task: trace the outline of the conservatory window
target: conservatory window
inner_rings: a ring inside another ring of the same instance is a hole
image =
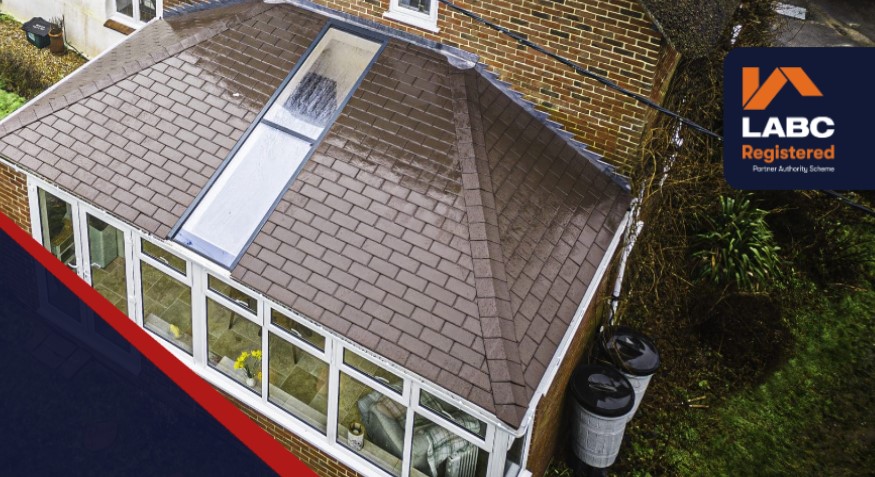
[[[284,336],[279,332],[271,332],[269,338],[269,378],[268,395],[269,401],[325,434],[327,425],[327,413],[329,390],[329,366],[323,358],[311,352],[310,348],[295,342],[294,338]]]
[[[242,385],[247,389],[260,395],[261,391],[262,369],[261,327],[244,314],[234,310],[209,297],[207,297],[207,345],[209,365]]]
[[[384,44],[331,26],[316,42],[314,47],[293,72],[266,108],[250,132],[241,139],[229,157],[180,222],[173,239],[227,268],[232,268],[273,209],[365,74]]]
[[[402,394],[404,382],[402,378],[378,365],[348,350],[344,350],[343,359],[344,364],[366,375],[386,388],[398,394]]]
[[[186,261],[143,239],[141,243],[140,276],[141,283],[143,324],[145,328],[189,354],[193,354],[192,325],[191,289],[186,270]]]
[[[485,438],[487,427],[485,423],[473,417],[461,410],[457,407],[442,400],[424,390],[420,391],[420,404],[440,416],[452,422],[461,428],[481,438]]]
[[[407,407],[398,400],[352,377],[345,372],[341,372],[337,421],[337,442],[355,452],[394,476],[400,476],[402,471],[402,458],[404,447],[406,425]]]
[[[445,427],[434,422],[423,416],[415,414],[412,447],[409,463],[411,477],[425,476],[430,477],[485,477],[489,458],[489,453]],[[475,432],[478,423],[473,420],[466,420],[470,432]]]

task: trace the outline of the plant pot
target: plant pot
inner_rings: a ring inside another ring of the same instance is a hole
[[[52,53],[58,55],[65,54],[66,50],[65,44],[63,36],[63,32],[59,33],[51,33],[50,31],[49,36],[50,41],[49,48]]]
[[[256,379],[253,377],[248,377],[247,376],[246,381],[247,386],[252,387],[254,387],[256,383]]]
[[[364,444],[364,426],[360,423],[354,422],[350,424],[348,431],[347,440],[350,447],[354,450],[358,451],[362,449]]]

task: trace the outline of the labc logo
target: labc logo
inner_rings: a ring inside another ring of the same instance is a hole
[[[875,95],[865,93],[871,89],[871,78],[860,72],[864,66],[875,64],[875,48],[808,48],[768,47],[764,48],[733,48],[726,54],[723,72],[723,128],[725,177],[733,188],[747,190],[875,190],[875,162],[872,158],[872,122],[867,119],[875,108]]]
[[[762,85],[760,85],[760,69],[756,67],[742,67],[742,95],[743,109],[750,111],[760,111],[765,110],[787,83],[789,81],[802,96],[809,97],[818,97],[823,96],[821,92],[801,67],[780,67],[775,69]]]

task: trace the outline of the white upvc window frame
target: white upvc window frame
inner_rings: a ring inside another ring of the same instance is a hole
[[[194,364],[198,354],[198,345],[201,340],[205,342],[206,330],[198,328],[196,311],[200,308],[195,302],[197,281],[193,279],[193,267],[190,261],[164,244],[145,235],[136,233],[132,238],[134,254],[133,267],[133,272],[135,283],[135,299],[136,307],[132,310],[136,316],[132,316],[140,327],[178,358],[190,366]],[[192,355],[143,326],[145,318],[143,307],[144,303],[141,263],[146,263],[164,274],[188,287],[191,294],[192,308],[191,314],[192,326]],[[171,253],[185,261],[185,271],[184,276],[180,271],[142,251],[142,241],[148,242],[152,245]]]
[[[262,333],[263,345],[263,375],[268,377],[262,380],[264,401],[267,405],[292,418],[297,422],[324,437],[331,435],[333,428],[332,419],[336,420],[337,406],[333,396],[337,393],[333,370],[332,361],[333,340],[301,320],[294,313],[269,303],[263,308],[265,326]],[[329,374],[328,393],[328,404],[326,414],[326,429],[324,433],[290,411],[270,401],[269,390],[270,379],[269,366],[270,353],[269,338],[273,334],[327,365]],[[274,310],[301,325],[308,327],[312,331],[324,338],[324,345],[322,351],[306,340],[298,337],[282,327],[273,323],[271,319],[271,313]]]
[[[429,8],[429,12],[417,12],[402,6],[399,0],[390,0],[389,9],[384,13],[383,17],[410,25],[433,33],[437,33],[441,30],[438,27],[438,20],[439,0],[430,0]]]
[[[414,417],[418,414],[488,453],[487,477],[503,477],[506,452],[514,438],[515,430],[509,428],[494,416],[386,359],[230,278],[228,272],[171,241],[158,239],[118,220],[109,214],[46,182],[27,174],[33,238],[41,242],[41,223],[37,187],[69,203],[72,209],[77,255],[77,274],[90,283],[90,269],[87,265],[87,214],[102,220],[125,233],[128,289],[130,318],[175,356],[208,382],[287,429],[353,470],[366,475],[390,476],[381,468],[337,442],[337,422],[339,399],[339,381],[341,371],[405,406],[407,410],[404,447],[401,462],[401,477],[410,477],[410,461],[412,450]],[[268,396],[270,347],[269,338],[271,332],[329,365],[329,392],[325,434],[270,401]],[[260,326],[262,331],[262,392],[260,396],[209,365],[207,351],[207,297]],[[141,264],[145,262],[191,288],[193,355],[144,328],[142,312],[142,283]],[[483,439],[456,424],[419,403],[422,389],[486,424],[487,429]],[[402,392],[398,394],[379,381],[342,361],[344,351],[348,351],[402,378]],[[272,309],[326,339],[323,351],[271,322]],[[258,310],[255,314],[208,287],[208,274],[256,300]],[[185,274],[142,252],[141,239],[185,260]],[[77,335],[93,333],[93,326],[79,331]],[[524,468],[530,442],[527,438],[523,464]],[[121,355],[113,358],[122,365],[126,357]]]
[[[132,15],[128,15],[119,11],[118,8],[118,0],[110,0],[109,5],[110,9],[106,18],[111,19],[130,27],[138,29],[145,25],[149,22],[141,20],[139,0],[132,0]],[[154,0],[156,13],[154,18],[159,18],[163,17],[163,6],[164,0]]]

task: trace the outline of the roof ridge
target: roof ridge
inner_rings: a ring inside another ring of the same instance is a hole
[[[520,360],[506,275],[493,188],[485,146],[484,128],[476,98],[478,73],[473,69],[451,71],[454,80],[452,85],[458,153],[462,171],[462,182],[470,240],[475,286],[475,298],[478,309],[479,319],[496,412],[500,419],[512,422],[518,421],[525,411],[526,391],[524,374]]]
[[[54,95],[54,91],[39,99],[23,113],[0,124],[0,136],[7,135],[43,119],[56,112],[90,97],[117,83],[176,55],[271,8],[275,6],[259,2],[253,8],[235,15],[213,27],[201,30],[167,47],[162,45],[154,51],[139,58],[132,58],[119,64],[110,72],[95,80],[89,82],[61,95]],[[74,81],[78,75],[82,75],[106,61],[113,61],[109,54],[87,63],[67,77],[67,81]],[[145,34],[157,33],[158,25],[170,23],[165,20],[161,19],[151,22],[124,41],[126,42]],[[114,51],[119,45],[109,51]]]

